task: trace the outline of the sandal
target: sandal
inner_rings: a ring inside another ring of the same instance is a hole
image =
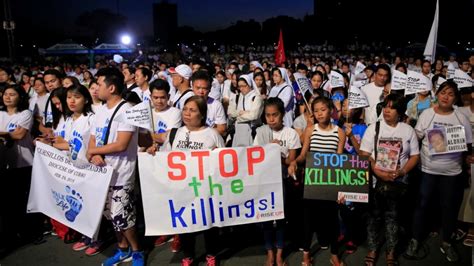
[[[398,266],[399,264],[398,260],[394,258],[392,259],[388,259],[387,257],[386,261],[386,265],[389,266]]]
[[[328,261],[332,264],[330,265],[337,266],[344,266],[344,262],[341,261],[340,263],[336,264],[334,263],[332,259],[331,259]]]
[[[372,256],[367,255],[366,257],[365,255],[364,261],[365,265],[368,266],[374,266],[376,261],[376,255],[372,257]]]
[[[469,232],[463,242],[464,245],[470,247],[474,247],[474,234],[470,234]]]

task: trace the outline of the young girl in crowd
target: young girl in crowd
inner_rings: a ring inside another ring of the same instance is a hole
[[[102,102],[99,98],[98,87],[97,81],[96,80],[92,80],[89,85],[89,87],[88,89],[92,99],[92,103],[91,107],[93,112],[96,113],[96,112],[103,103]]]
[[[265,102],[264,111],[266,124],[257,129],[257,134],[254,141],[254,145],[263,145],[269,143],[275,143],[280,145],[282,169],[282,176],[284,180],[284,195],[286,190],[285,187],[290,185],[288,180],[287,167],[296,157],[296,150],[302,147],[297,133],[294,129],[283,126],[284,104],[279,98],[270,98]],[[263,223],[265,246],[267,253],[266,265],[269,266],[274,265],[275,259],[278,266],[283,266],[283,259],[282,257],[284,245],[284,236],[286,219],[282,220],[272,221]],[[274,250],[275,246],[276,248],[276,257]],[[287,203],[284,204],[288,207]],[[276,246],[274,244],[276,241]]]
[[[52,124],[53,134],[52,136],[48,135],[43,135],[39,136],[36,140],[53,146],[57,143],[65,142],[65,138],[66,132],[65,127],[65,123],[67,116],[69,113],[66,100],[67,96],[66,91],[68,90],[63,87],[56,89],[51,92],[51,105],[53,120]],[[58,222],[51,218],[51,223],[53,227],[53,232],[59,236],[66,243],[72,243],[77,241],[77,235],[75,231],[62,224]]]
[[[319,244],[324,247],[331,246],[331,264],[338,266],[342,264],[338,256],[339,248],[338,240],[339,234],[338,207],[336,200],[334,202],[328,201],[306,199],[304,202],[304,222],[303,249],[303,265],[312,265],[309,251],[314,231],[316,230],[318,237]],[[294,175],[298,164],[304,163],[307,152],[342,153],[346,137],[344,131],[336,125],[331,123],[331,114],[334,108],[332,101],[325,97],[318,97],[312,103],[313,114],[315,118],[315,122],[314,126],[308,126],[305,131],[305,137],[301,153],[290,165],[288,169],[289,176]]]
[[[265,77],[263,73],[264,72],[257,72],[253,74],[253,79],[255,83],[256,89],[263,99],[265,99],[267,96],[268,91],[266,82],[265,81]]]

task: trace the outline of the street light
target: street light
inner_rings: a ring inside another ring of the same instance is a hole
[[[121,42],[126,45],[129,45],[131,42],[131,37],[128,35],[123,35],[121,38]]]

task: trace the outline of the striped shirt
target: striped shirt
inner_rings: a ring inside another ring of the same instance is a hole
[[[339,140],[338,130],[338,126],[335,124],[333,129],[329,131],[324,131],[319,128],[318,124],[315,124],[310,140],[310,151],[313,152],[338,153],[337,152]]]

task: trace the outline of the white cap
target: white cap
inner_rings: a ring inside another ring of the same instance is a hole
[[[192,74],[192,70],[188,65],[182,64],[180,65],[179,65],[175,68],[171,67],[170,69],[169,67],[169,73],[172,74],[177,74],[184,78],[189,80],[191,78]]]
[[[113,61],[117,63],[118,64],[122,63],[123,61],[123,57],[121,55],[117,54],[116,53],[113,57]]]

